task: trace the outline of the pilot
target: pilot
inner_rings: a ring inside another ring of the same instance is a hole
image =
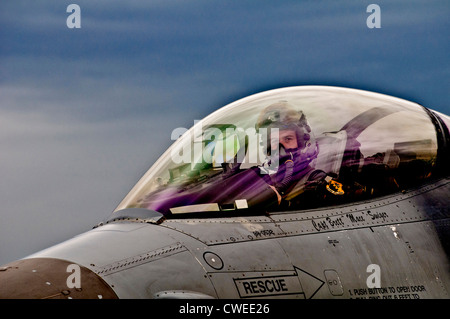
[[[261,132],[260,128],[266,128],[267,138],[266,137],[268,162],[260,168],[262,176],[276,195],[278,200],[278,204],[284,206],[290,206],[291,200],[297,195],[316,186],[326,184],[327,174],[320,170],[316,170],[311,166],[311,162],[318,156],[318,147],[304,114],[295,110],[291,105],[284,101],[280,101],[269,106],[260,114],[255,128]]]

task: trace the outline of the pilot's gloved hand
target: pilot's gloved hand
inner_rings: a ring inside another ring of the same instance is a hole
[[[282,198],[281,196],[275,187],[271,185],[268,186],[275,192],[277,196],[278,204],[279,205],[281,204]]]

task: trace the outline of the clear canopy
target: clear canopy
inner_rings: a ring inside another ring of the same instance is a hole
[[[384,95],[358,90],[329,87],[307,86],[279,89],[256,94],[229,104],[196,123],[190,130],[177,129],[172,132],[175,137],[184,132],[149,170],[115,210],[136,207],[154,210],[167,216],[190,213],[207,212],[228,213],[232,212],[279,210],[295,210],[360,200],[401,190],[429,178],[436,161],[437,151],[436,131],[427,113],[417,104]]]

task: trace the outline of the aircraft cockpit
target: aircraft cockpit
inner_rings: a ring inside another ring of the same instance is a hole
[[[436,131],[436,126],[426,109],[415,103],[379,94],[358,90],[329,87],[306,86],[280,89],[256,94],[234,102],[218,110],[195,124],[191,129],[177,129],[172,132],[177,139],[173,144],[148,171],[119,205],[116,211],[128,208],[144,208],[158,212],[169,218],[181,217],[187,214],[203,214],[207,216],[226,216],[252,213],[263,214],[269,211],[286,211],[307,209],[358,201],[404,190],[421,183],[435,176],[440,143]]]

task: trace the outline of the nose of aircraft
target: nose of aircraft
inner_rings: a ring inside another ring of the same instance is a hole
[[[104,282],[102,278],[87,268],[71,262],[54,258],[29,258],[15,261],[0,267],[0,299],[67,299],[71,298],[76,299],[116,299],[117,296],[110,286]]]

